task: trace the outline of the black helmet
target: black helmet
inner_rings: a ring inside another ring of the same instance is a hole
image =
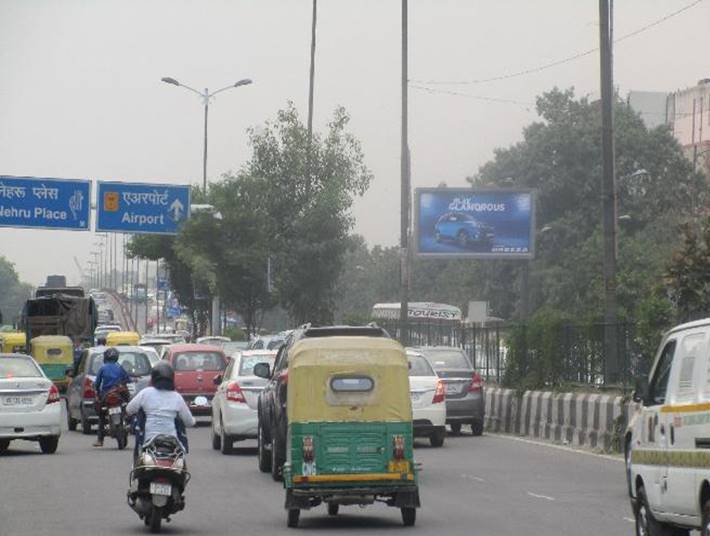
[[[166,361],[160,361],[153,366],[151,373],[151,383],[154,388],[161,390],[174,390],[174,371],[171,365]]]
[[[117,349],[112,347],[108,348],[104,351],[104,362],[107,363],[113,363],[117,362],[119,357],[119,353]]]

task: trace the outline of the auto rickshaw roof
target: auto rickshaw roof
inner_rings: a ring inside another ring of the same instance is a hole
[[[67,345],[74,346],[71,338],[64,335],[42,335],[32,338],[30,342],[33,346],[54,345]]]

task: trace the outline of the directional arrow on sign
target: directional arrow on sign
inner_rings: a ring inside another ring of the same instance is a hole
[[[172,219],[176,222],[180,220],[182,213],[184,209],[184,205],[180,201],[179,199],[175,199],[171,205],[170,205],[169,209],[172,214]]]

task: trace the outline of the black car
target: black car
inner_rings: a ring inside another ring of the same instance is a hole
[[[288,375],[288,361],[289,351],[297,341],[306,338],[341,336],[389,337],[387,331],[374,324],[363,326],[339,326],[313,327],[309,323],[293,331],[279,350],[276,357],[273,370],[268,370],[267,378],[268,382],[259,396],[258,405],[258,429],[257,433],[258,447],[258,467],[263,472],[271,472],[274,480],[280,480],[282,467],[285,461],[285,452],[287,424],[286,408]]]

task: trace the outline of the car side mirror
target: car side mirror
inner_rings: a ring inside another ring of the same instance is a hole
[[[223,379],[223,375],[221,373],[213,378],[213,383],[214,385],[218,385],[222,383]]]
[[[640,393],[636,390],[635,389],[632,393],[631,397],[634,403],[641,403],[643,400],[643,398]]]
[[[258,363],[254,366],[253,371],[254,375],[261,378],[269,379],[271,375],[270,367],[268,363]]]

